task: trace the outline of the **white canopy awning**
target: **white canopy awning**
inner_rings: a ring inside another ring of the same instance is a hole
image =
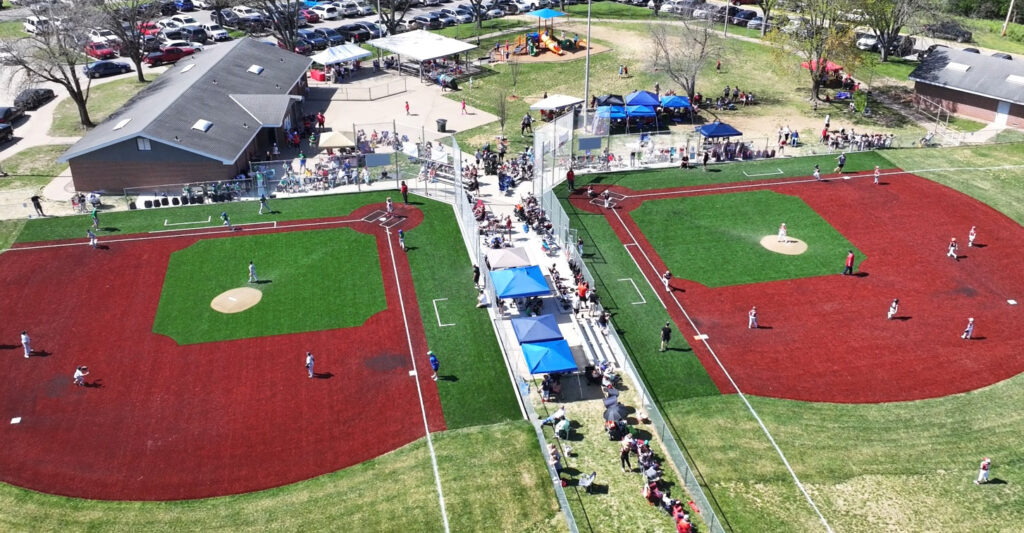
[[[530,106],[530,110],[554,110],[575,105],[581,104],[585,101],[581,98],[558,94],[550,96],[535,103]]]
[[[339,131],[331,131],[322,136],[318,144],[321,148],[344,148],[356,146],[354,142],[347,137],[346,135]]]
[[[364,49],[357,45],[350,43],[331,47],[311,56],[313,62],[323,65],[331,65],[363,58],[373,55],[370,51]]]
[[[459,40],[446,37],[423,30],[416,30],[410,32],[402,33],[372,40],[367,42],[372,46],[389,51],[398,55],[420,62],[461,53],[477,47]]]

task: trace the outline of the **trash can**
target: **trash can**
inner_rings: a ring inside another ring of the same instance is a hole
[[[447,120],[445,119],[438,119],[436,120],[437,126],[437,131],[442,133],[446,131],[446,126]]]

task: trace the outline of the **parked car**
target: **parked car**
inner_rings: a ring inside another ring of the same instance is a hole
[[[12,124],[0,123],[0,142],[4,142],[11,141],[14,137]]]
[[[953,40],[959,43],[970,42],[973,38],[973,34],[957,22],[950,20],[924,26],[924,32],[931,37]]]
[[[344,36],[350,41],[356,43],[361,43],[370,40],[371,36],[370,32],[360,24],[352,23],[336,27],[335,30],[339,33]]]
[[[112,59],[118,57],[118,52],[112,47],[106,43],[96,42],[90,42],[86,44],[84,49],[86,54],[91,57],[98,59]]]
[[[0,107],[0,124],[13,124],[13,122],[24,115],[24,111],[22,108],[15,106],[9,107]]]
[[[199,23],[195,18],[189,15],[184,15],[181,14],[170,17],[170,20],[177,22],[179,25],[184,26],[193,25],[197,26]]]
[[[775,21],[773,16],[766,24],[763,16],[757,16],[751,19],[747,25],[747,29],[761,30],[763,26],[766,31],[771,30],[774,26]]]
[[[25,110],[35,110],[56,97],[54,91],[48,88],[30,88],[20,92],[14,101],[14,106],[18,107]]]
[[[434,17],[435,16],[439,19],[444,26],[451,26],[457,24],[458,20],[450,15],[445,13],[440,10],[435,11],[428,12],[428,16]]]
[[[240,17],[256,17],[261,16],[259,12],[252,8],[244,5],[234,6],[231,10]]]
[[[308,23],[314,24],[321,22],[320,15],[310,9],[301,9],[299,12],[300,16],[304,17]]]
[[[175,0],[174,4],[178,11],[191,11],[197,8],[191,0]]]
[[[472,15],[449,8],[442,8],[440,12],[454,19],[458,23],[468,23],[473,21]]]
[[[1006,53],[998,52],[992,54],[992,58],[993,57],[999,58],[1007,60],[1011,60],[1013,59],[1011,55]]]
[[[322,27],[312,30],[315,35],[327,41],[329,46],[337,46],[343,44],[345,41],[345,37],[333,29],[331,28]]]
[[[23,23],[23,28],[26,33],[44,33],[53,29],[53,26],[48,18],[44,16],[30,15]]]
[[[489,20],[504,17],[506,13],[502,9],[494,7],[486,10],[483,17],[485,20]]]
[[[163,64],[167,64],[174,63],[183,58],[194,54],[195,50],[189,47],[165,47],[156,52],[147,54],[143,60],[148,66],[157,66]]]
[[[364,21],[360,22],[354,23],[368,30],[372,39],[380,38],[386,34],[386,28],[381,25],[371,22]]]
[[[730,22],[734,25],[744,27],[748,26],[749,22],[754,18],[757,17],[757,12],[750,10],[741,10],[732,17]]]
[[[308,42],[302,39],[296,39],[296,40],[292,49],[295,53],[304,55],[308,55],[312,53],[313,49],[312,45]],[[277,47],[284,49],[288,49],[283,41],[277,40]]]
[[[878,38],[874,33],[864,32],[859,32],[855,34],[856,40],[855,45],[858,49],[868,51],[879,51],[879,45]]]
[[[98,28],[89,29],[87,36],[91,42],[107,43],[113,46],[120,43],[120,39],[111,30]]]
[[[239,26],[241,19],[235,12],[229,9],[220,9],[221,24],[231,28],[239,28]],[[217,20],[216,13],[212,20]]]
[[[344,1],[337,1],[331,2],[337,9],[340,16],[345,17],[351,17],[358,16],[358,6],[353,0],[348,0]]]
[[[400,33],[414,30],[421,29],[421,25],[418,21],[411,19],[406,19],[399,22],[396,26],[396,31]]]
[[[295,33],[302,39],[308,42],[314,50],[321,50],[326,49],[329,45],[329,40],[323,37],[311,29],[300,29]]]
[[[165,47],[192,48],[196,53],[204,51],[204,43],[186,41],[182,40],[177,40],[175,41],[166,41],[164,44]]]
[[[318,14],[322,20],[334,20],[338,18],[339,14],[337,8],[329,4],[321,4],[311,8],[311,10]]]
[[[227,41],[231,39],[229,32],[216,23],[202,25],[201,27],[213,41]]]
[[[139,32],[142,36],[151,35],[155,35],[160,33],[161,28],[153,22],[146,21],[148,22],[140,22],[138,26]]]
[[[183,40],[204,44],[208,42],[210,38],[206,31],[198,25],[191,25],[181,28],[180,30]]]
[[[361,1],[357,1],[356,4],[357,6],[358,16],[362,16],[373,15],[375,12],[372,6],[366,3]]]
[[[128,64],[123,62],[109,61],[97,61],[83,66],[83,73],[89,78],[98,78],[107,76],[127,73],[132,71],[132,67]]]
[[[165,19],[161,19],[156,22],[156,24],[161,30],[172,29],[176,29],[182,27],[182,25],[176,21],[167,18]]]

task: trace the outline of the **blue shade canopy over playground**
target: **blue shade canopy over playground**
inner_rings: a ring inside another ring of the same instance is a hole
[[[705,137],[710,138],[741,136],[742,133],[726,123],[716,122],[697,127],[696,130]]]
[[[516,336],[520,344],[532,342],[540,342],[564,339],[559,329],[554,315],[549,314],[536,317],[523,317],[511,319],[512,325]]]
[[[566,16],[566,13],[556,10],[548,8],[537,10],[528,13],[525,15],[541,18],[539,19],[545,20],[554,18],[559,17]]]
[[[552,293],[539,266],[535,266],[512,268],[491,272],[490,275],[498,298],[516,298],[547,295]]]
[[[522,344],[523,354],[531,374],[536,374],[574,371],[578,369],[568,343],[564,340],[548,341]]]

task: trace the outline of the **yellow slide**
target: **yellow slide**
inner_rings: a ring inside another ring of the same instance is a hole
[[[557,41],[551,38],[546,32],[540,35],[540,39],[547,49],[561,56],[564,52],[561,48]]]

